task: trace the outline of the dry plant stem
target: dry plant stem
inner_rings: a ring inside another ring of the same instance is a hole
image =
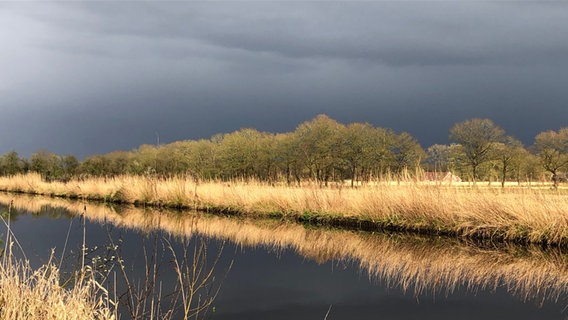
[[[84,208],[83,213],[81,217],[83,233],[82,234],[82,238],[81,259],[81,270],[84,271],[85,269],[85,265],[86,249],[87,251],[86,244],[86,206],[84,206]],[[81,272],[81,277],[79,282],[85,281],[84,280],[84,276],[85,276],[84,272]]]
[[[125,283],[126,287],[126,292],[118,296],[118,301],[122,301],[126,298],[126,306],[130,314],[130,319],[137,319],[137,308],[135,302],[135,293],[133,292],[134,288],[130,282],[130,278],[126,272],[126,269],[121,255],[119,251],[118,252],[118,247],[109,233],[107,233],[110,242],[115,254],[117,257],[117,261],[122,279]],[[115,279],[115,289],[117,288]]]
[[[215,289],[214,287],[215,281],[214,272],[223,251],[224,243],[220,247],[214,259],[210,265],[207,264],[207,245],[203,239],[199,243],[194,245],[193,255],[190,261],[187,250],[188,244],[184,244],[182,256],[178,257],[170,242],[166,241],[167,246],[173,258],[174,269],[178,278],[178,284],[179,288],[178,293],[181,297],[184,312],[183,315],[183,320],[192,318],[197,319],[204,318],[218,294],[221,287],[219,283]],[[232,261],[227,271],[228,273],[232,265]]]
[[[145,276],[141,284],[134,286],[127,272],[119,248],[108,232],[109,241],[114,249],[121,272],[120,275],[126,287],[125,292],[119,296],[119,301],[124,301],[125,305],[129,312],[131,319],[158,319],[162,320],[177,319],[182,316],[176,311],[182,307],[183,319],[205,319],[210,306],[218,295],[221,285],[214,276],[214,272],[222,252],[222,246],[212,263],[208,265],[207,244],[203,241],[196,245],[192,256],[187,255],[189,244],[184,239],[182,255],[178,256],[172,245],[166,237],[160,237],[155,233],[150,254],[145,245],[143,247],[145,266]],[[170,253],[171,261],[177,280],[173,291],[165,296],[168,299],[163,299],[162,284],[158,277],[158,270],[162,267],[158,264],[159,244],[161,238],[162,247],[164,251]],[[215,292],[211,288],[216,288]]]
[[[69,225],[66,236],[60,260],[59,269],[61,269],[64,259],[67,246],[71,230],[73,222],[73,219],[71,219]]]
[[[149,263],[146,248],[144,248],[144,254],[146,275],[145,280],[146,282],[144,286],[146,288],[150,288],[152,289],[147,291],[151,298],[150,309],[150,319],[154,319],[154,315],[156,303],[158,303],[157,305],[159,308],[160,297],[160,293],[156,298],[156,283],[158,275],[158,270],[157,255],[153,254],[150,259],[151,260]],[[154,238],[154,248],[158,247],[157,246],[157,237]],[[158,298],[158,301],[155,299]]]
[[[327,320],[328,315],[329,316],[332,306],[333,305],[330,305],[324,318],[324,320]]]

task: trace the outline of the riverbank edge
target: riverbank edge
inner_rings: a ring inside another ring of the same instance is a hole
[[[520,245],[540,245],[544,247],[557,247],[568,248],[568,239],[561,241],[552,241],[544,236],[537,241],[531,240],[525,227],[519,225],[519,229],[513,237],[506,229],[479,227],[474,231],[463,229],[456,230],[441,224],[432,225],[426,224],[422,221],[404,221],[395,216],[380,220],[363,217],[347,217],[329,213],[316,212],[274,211],[270,212],[245,210],[237,208],[218,206],[211,204],[193,204],[158,201],[147,202],[139,200],[129,201],[109,195],[105,196],[93,195],[63,194],[33,192],[17,190],[9,190],[0,188],[0,192],[8,194],[16,194],[76,200],[112,205],[132,205],[139,208],[168,209],[177,210],[181,212],[190,210],[205,213],[217,215],[245,217],[250,219],[265,218],[280,220],[318,227],[327,227],[347,230],[371,232],[400,232],[432,236],[439,236],[465,239],[480,242],[510,243]]]

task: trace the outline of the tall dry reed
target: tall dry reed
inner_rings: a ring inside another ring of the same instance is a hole
[[[61,273],[53,258],[53,253],[45,264],[36,269],[32,268],[25,256],[20,257],[14,248],[17,242],[11,233],[9,222],[1,218],[7,227],[5,244],[0,261],[0,319],[21,320],[82,320],[86,319],[109,320],[116,320],[115,305],[114,301],[110,299],[108,291],[98,283],[90,267],[83,265],[77,274],[72,284],[66,287],[62,286]]]

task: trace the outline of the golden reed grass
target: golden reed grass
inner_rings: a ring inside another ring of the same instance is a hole
[[[143,209],[130,206],[115,208],[110,206],[58,199],[0,194],[0,203],[8,203],[13,200],[14,206],[22,210],[39,213],[46,207],[59,207],[79,216],[86,205],[86,218],[101,223],[110,223],[119,227],[147,231],[161,230],[175,236],[186,237],[200,235],[233,242],[242,247],[261,246],[276,251],[290,249],[307,258],[322,263],[329,261],[336,262],[352,262],[366,272],[372,280],[382,281],[391,286],[395,286],[415,293],[448,294],[459,288],[464,288],[472,292],[502,288],[523,300],[538,302],[565,300],[568,291],[568,256],[559,249],[542,250],[537,247],[502,244],[498,246],[479,246],[473,243],[453,238],[444,239],[397,233],[393,234],[368,233],[342,230],[307,229],[298,224],[267,219],[248,219],[240,217],[229,218],[197,213],[182,214],[149,208]]]
[[[8,228],[5,244],[0,259],[0,319],[21,320],[42,320],[46,319],[61,320],[82,320],[86,319],[107,320],[115,320],[116,316],[115,302],[110,299],[108,291],[99,284],[89,266],[84,266],[75,274],[75,278],[70,285],[63,287],[59,269],[54,260],[53,251],[47,263],[36,269],[33,269],[23,253],[21,258],[14,250],[15,239]]]
[[[312,219],[316,217],[331,223],[349,220],[372,222],[380,227],[424,232],[453,234],[461,236],[500,239],[532,243],[564,244],[568,242],[568,193],[564,190],[553,190],[530,188],[507,188],[448,186],[406,182],[400,183],[382,182],[354,189],[345,187],[324,188],[308,185],[301,187],[275,186],[253,182],[203,182],[196,184],[193,180],[179,177],[159,179],[150,177],[122,176],[111,178],[92,178],[81,180],[73,180],[67,183],[43,181],[37,173],[0,178],[0,190],[5,191],[112,201],[116,202],[190,208],[204,210],[208,209],[252,215],[277,215],[301,219]]]
[[[51,260],[46,264],[35,270],[25,261],[11,257],[3,257],[0,263],[0,319],[23,320],[34,320],[55,319],[53,320],[115,319],[115,314],[108,299],[100,299],[103,289],[93,278],[74,285],[70,288],[62,288],[60,282],[60,272],[57,266]]]

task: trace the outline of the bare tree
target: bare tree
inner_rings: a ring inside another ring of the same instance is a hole
[[[488,119],[483,119],[475,118],[455,124],[450,131],[450,139],[455,142],[460,144],[464,155],[464,160],[468,166],[472,168],[472,175],[474,182],[478,179],[478,169],[481,164],[491,160],[492,152],[495,148],[496,143],[504,141],[504,130],[498,126],[494,124],[492,120]]]
[[[503,143],[498,143],[495,145],[494,156],[495,160],[497,160],[498,165],[501,172],[501,185],[504,189],[507,176],[507,174],[511,172],[515,164],[519,163],[527,152],[520,141],[512,137],[508,136]]]
[[[558,175],[559,171],[565,168],[568,168],[568,126],[567,128],[563,128],[557,131],[548,131],[540,133],[535,137],[535,142],[533,147],[537,155],[540,157],[543,168],[552,174],[552,179],[554,188],[558,188],[559,179]]]

